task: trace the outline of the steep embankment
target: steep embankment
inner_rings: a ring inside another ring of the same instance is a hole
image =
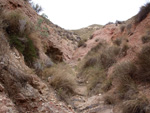
[[[104,27],[99,30],[95,31],[92,35],[92,37],[85,42],[86,46],[85,47],[83,46],[77,49],[74,53],[73,58],[69,61],[74,62],[75,60],[75,62],[84,58],[90,50],[94,47],[100,42],[103,40],[105,40],[109,42],[111,42],[111,38],[114,36],[119,35],[120,31],[118,30],[120,30],[118,26],[116,26],[113,24],[109,25],[108,25]]]
[[[78,40],[76,35],[71,32],[65,30],[56,25],[53,24],[48,20],[44,17],[38,15],[31,7],[27,0],[0,0],[0,25],[1,23],[0,32],[0,112],[3,113],[7,112],[8,113],[23,113],[27,112],[34,113],[57,112],[65,113],[72,112],[65,104],[58,101],[55,93],[50,87],[37,76],[37,74],[39,75],[41,71],[45,68],[53,65],[53,63],[58,62],[66,61],[71,58],[74,51],[76,49]]]
[[[103,98],[104,104],[113,105],[113,111],[110,112],[119,113],[134,113],[138,112],[145,113],[150,113],[149,102],[150,104],[149,91],[149,68],[150,59],[149,61],[150,50],[149,39],[150,41],[149,33],[150,27],[149,8],[150,4],[145,4],[147,5],[143,6],[138,14],[125,22],[119,22],[115,24],[109,24],[97,31],[93,34],[93,38],[88,40],[85,44],[86,45],[79,48],[75,51],[74,56],[72,60],[70,60],[71,64],[76,64],[79,62],[78,68],[79,72],[77,76],[81,83],[87,85],[88,95],[94,98],[95,95],[98,99],[98,94],[102,94]],[[100,107],[96,108],[92,107],[92,103],[87,108],[89,113],[92,108],[99,109],[99,111],[95,111],[98,113],[100,111]],[[87,100],[84,102],[82,103],[87,103]],[[82,105],[79,109],[83,107]]]

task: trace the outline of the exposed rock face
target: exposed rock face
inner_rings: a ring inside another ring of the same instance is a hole
[[[0,100],[1,102],[0,107],[0,111],[2,112],[15,113],[19,112],[20,113],[28,112],[33,113],[38,112],[36,113],[47,112],[55,112],[59,111],[63,113],[71,112],[64,104],[64,109],[61,109],[55,105],[59,103],[60,102],[54,103],[53,100],[57,101],[54,94],[51,94],[49,89],[47,85],[40,80],[37,76],[37,75],[31,73],[32,71],[31,69],[26,66],[21,56],[16,56],[19,54],[15,49],[11,50],[9,46],[9,44],[5,35],[1,33],[0,38],[0,86]]]

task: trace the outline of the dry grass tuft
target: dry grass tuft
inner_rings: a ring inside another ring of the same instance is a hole
[[[113,79],[115,79],[117,83],[117,93],[120,99],[130,98],[129,96],[131,95],[127,95],[125,94],[135,93],[137,92],[137,88],[135,83],[133,79],[132,79],[135,74],[136,70],[136,69],[135,65],[131,62],[127,61],[129,62],[121,62],[121,63],[116,65],[113,73]]]
[[[97,59],[95,58],[89,58],[85,63],[83,67],[83,68],[92,67],[92,66],[96,65],[97,61]]]
[[[120,27],[120,31],[123,32],[125,30],[125,26],[123,25]]]
[[[120,46],[122,42],[122,38],[118,38],[114,40],[113,43],[117,45],[118,46]]]
[[[42,74],[43,77],[47,78],[49,83],[57,92],[61,99],[64,99],[70,95],[74,94],[75,93],[74,90],[76,86],[75,77],[74,73],[71,68],[72,67],[70,67],[67,65],[63,63],[62,64],[58,64],[50,68],[44,70]]]
[[[98,50],[100,50],[105,47],[106,43],[105,41],[100,41],[96,46],[91,49],[91,52],[95,52],[93,53],[98,52]]]
[[[143,43],[144,44],[150,42],[150,36],[148,35],[144,36],[142,36],[141,39]]]
[[[149,45],[145,45],[145,47],[144,45],[141,51],[138,55],[137,64],[138,66],[138,70],[136,76],[134,77],[140,81],[147,82],[149,82],[150,80],[150,69],[149,71],[150,67],[150,56],[149,58],[150,54],[150,46]]]
[[[85,42],[87,41],[85,40],[80,40],[78,44],[78,47],[86,47],[87,46]]]
[[[88,73],[87,77],[88,75],[88,80],[89,82],[87,86],[89,92],[92,92],[94,94],[99,94],[101,91],[101,86],[97,86],[100,85],[101,85],[105,79],[106,78],[106,74],[104,70],[97,67],[93,68],[92,70],[92,68],[86,71],[88,72],[87,75]]]
[[[108,69],[110,67],[115,63],[116,63],[116,58],[120,51],[120,48],[116,46],[113,46],[103,49],[98,59],[100,64],[102,64],[102,65],[104,69]]]
[[[23,15],[18,11],[10,11],[6,12],[3,12],[2,15],[3,21],[6,25],[7,23],[7,26],[5,26],[6,32],[10,35],[24,36],[30,34],[34,29],[32,28],[34,28],[32,23],[30,22],[28,18]]]
[[[116,100],[115,99],[114,95],[110,95],[106,94],[103,98],[105,104],[112,105],[114,105]]]
[[[143,95],[144,96],[139,96],[134,99],[128,100],[127,100],[124,102],[123,103],[122,109],[124,110],[122,110],[123,112],[124,113],[149,113],[150,111],[149,102],[147,98]]]
[[[107,79],[103,82],[102,86],[102,90],[105,92],[106,92],[110,90],[112,86],[112,79],[110,78],[105,78]]]

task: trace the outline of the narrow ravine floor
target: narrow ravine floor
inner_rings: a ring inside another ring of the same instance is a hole
[[[113,106],[104,104],[103,97],[103,95],[102,94],[94,95],[90,97],[88,96],[87,92],[87,88],[86,84],[84,84],[80,78],[77,78],[76,80],[78,85],[75,91],[77,92],[77,95],[74,96],[70,98],[70,102],[69,102],[72,107],[72,109],[73,109],[78,113],[113,113]]]

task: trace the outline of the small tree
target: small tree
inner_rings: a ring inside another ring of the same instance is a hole
[[[41,6],[37,4],[33,4],[32,2],[32,8],[38,13],[39,13],[43,10]]]

